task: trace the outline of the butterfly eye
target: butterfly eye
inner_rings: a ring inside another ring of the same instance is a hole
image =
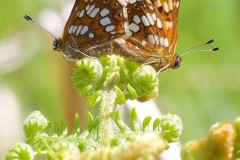
[[[177,56],[174,63],[171,67],[173,68],[171,69],[176,69],[180,67],[181,61],[181,57]]]
[[[58,39],[55,38],[53,42],[53,48],[55,51],[59,51],[59,43]]]

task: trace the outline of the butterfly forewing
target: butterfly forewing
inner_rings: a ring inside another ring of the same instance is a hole
[[[128,18],[130,34],[129,40],[130,39],[138,41],[139,45],[144,47],[148,50],[154,50],[158,49],[160,50],[164,49],[160,43],[159,44],[160,37],[166,37],[165,32],[164,34],[161,22],[159,18],[158,12],[152,2],[150,1],[144,0],[146,1],[138,1],[132,4],[128,4]]]
[[[88,0],[90,1],[84,0],[77,0],[73,8],[64,30],[63,41],[64,44],[69,44],[69,45],[73,44],[77,45],[77,48],[85,49],[91,47],[100,45],[108,43],[108,42],[120,37],[125,34],[124,27],[124,22],[126,19],[124,18],[122,6],[117,0]]]
[[[158,6],[159,14],[159,15],[164,23],[164,29],[166,33],[167,39],[168,37],[169,47],[169,54],[174,54],[175,52],[177,40],[178,32],[177,27],[178,29],[178,15],[180,3],[180,0],[161,0],[161,6]],[[155,1],[155,5],[157,0],[153,0],[151,1]]]
[[[145,46],[145,50],[156,51],[158,55],[160,53],[163,55],[174,54],[172,48],[175,48],[177,36],[177,21],[178,9],[177,4],[179,7],[179,0],[144,0],[142,1],[137,1],[134,3],[128,5],[128,19],[129,25],[130,35],[129,39],[137,41],[141,46]]]

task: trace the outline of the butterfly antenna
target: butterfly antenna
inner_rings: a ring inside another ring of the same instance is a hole
[[[190,53],[194,53],[201,52],[201,53],[206,52],[213,52],[219,50],[219,47],[217,47],[209,49],[198,50],[194,50],[192,49],[198,48],[202,46],[204,46],[212,43],[216,40],[214,39],[212,39],[208,41],[194,46],[187,49],[183,51],[179,54],[179,57],[181,57],[185,55]]]
[[[29,22],[36,26],[42,30],[46,32],[56,40],[58,39],[49,31],[34,21],[30,16],[26,15],[23,17]]]

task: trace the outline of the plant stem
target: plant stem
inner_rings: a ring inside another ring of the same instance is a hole
[[[109,146],[111,137],[113,136],[113,132],[112,115],[111,117],[112,112],[115,107],[116,103],[115,105],[116,97],[117,97],[116,92],[112,89],[111,89],[103,91],[102,103],[101,101],[100,107],[99,120],[100,120],[98,132],[98,141],[101,147],[102,146]]]

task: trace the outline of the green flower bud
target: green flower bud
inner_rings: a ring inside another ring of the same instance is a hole
[[[100,62],[97,58],[85,58],[83,59],[82,59],[77,62],[72,75],[72,79],[74,82],[74,87],[78,89],[82,95],[83,94],[85,96],[91,95],[93,91],[91,91],[97,88],[93,87],[96,85],[102,76],[103,72],[103,70],[102,66]]]
[[[146,101],[157,96],[158,94],[158,80],[156,72],[153,67],[149,65],[139,66],[139,64],[134,61],[129,60],[115,55],[107,55],[109,56],[100,57],[99,59],[90,57],[82,59],[77,62],[73,72],[72,79],[74,83],[74,87],[79,91],[81,95],[89,98],[88,102],[92,106],[97,106],[101,102],[103,97],[98,95],[104,95],[103,90],[114,90],[117,95],[115,102],[117,104],[121,104],[125,103],[129,99],[137,99],[141,101]]]
[[[38,132],[42,132],[47,126],[49,122],[48,121],[41,113],[40,111],[35,111],[31,113],[27,118],[24,123],[23,129],[24,129],[25,134],[26,138],[33,138]]]
[[[164,115],[161,119],[160,124],[161,129],[162,127],[162,134],[163,136],[169,143],[178,141],[179,137],[180,136],[182,132],[183,126],[182,122],[179,116],[172,114],[166,114],[168,115]]]
[[[57,142],[51,145],[50,149],[47,154],[47,159],[50,160],[79,160],[79,156],[80,152],[77,145],[72,142],[64,141],[59,141],[61,142]]]
[[[6,160],[33,160],[34,158],[34,153],[32,147],[27,144],[23,143],[19,143],[14,145],[9,149],[9,150],[6,156]]]
[[[149,65],[145,65],[140,67],[133,73],[133,86],[137,92],[138,94],[138,95],[142,96],[147,94],[151,94],[156,88],[158,85],[158,81],[157,74],[153,67],[152,67]]]

